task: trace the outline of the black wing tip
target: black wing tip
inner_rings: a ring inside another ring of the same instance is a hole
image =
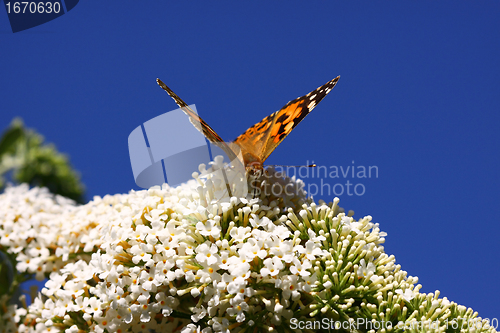
[[[329,86],[330,89],[325,93],[327,94],[335,87],[337,83],[340,78],[340,75],[337,76],[337,77],[329,81],[324,85],[318,88],[319,89],[321,89],[323,87]]]
[[[338,75],[338,76],[319,87],[315,90],[308,94],[309,95],[315,92],[317,92],[322,90],[327,87],[327,91],[325,91],[325,96],[335,87],[337,83],[340,78],[340,75]]]
[[[157,77],[156,81],[159,86],[168,93],[171,97],[175,99],[173,95],[173,94],[175,95],[171,89],[162,81],[158,78]]]
[[[338,76],[328,82],[329,83],[335,83],[336,84],[340,78],[340,75],[338,75]]]

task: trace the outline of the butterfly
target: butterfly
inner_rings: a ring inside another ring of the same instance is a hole
[[[232,142],[241,150],[243,161],[245,168],[251,172],[262,170],[264,162],[275,149],[306,115],[310,113],[325,96],[334,88],[340,77],[339,76],[314,90],[306,95],[295,99],[289,102],[279,110],[266,117],[248,129]],[[232,161],[238,153],[229,145],[202,119],[175,93],[158,78],[157,83],[173,98],[176,103],[190,118],[191,123],[211,142],[223,149]]]

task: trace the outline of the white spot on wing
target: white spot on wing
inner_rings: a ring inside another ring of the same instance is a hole
[[[311,103],[307,106],[310,112],[316,105],[316,101],[311,101]]]

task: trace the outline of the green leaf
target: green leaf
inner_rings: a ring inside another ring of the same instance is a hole
[[[80,203],[84,203],[84,187],[80,180],[79,174],[71,166],[67,156],[57,151],[56,147],[51,144],[44,144],[44,138],[33,130],[24,128],[21,119],[15,119],[10,126],[5,132],[0,142],[0,187],[2,184],[2,175],[12,171],[13,179],[18,183],[28,183],[32,186],[47,187],[52,193],[61,195],[74,200]],[[4,158],[9,155],[8,159]]]
[[[84,191],[84,187],[79,180],[79,176],[77,172],[72,169],[66,156],[58,152],[55,147],[51,145],[47,145],[31,150],[28,155],[27,162],[16,171],[15,177],[18,182],[26,182],[33,186],[47,187],[53,193],[67,197],[81,203],[84,201],[83,195]]]
[[[14,273],[13,266],[11,261],[6,254],[0,251],[0,296],[7,294],[10,290],[14,277]]]
[[[23,127],[22,121],[19,119],[15,119],[8,130],[5,132],[0,140],[0,160],[4,154],[8,152],[13,152],[17,143],[26,136],[25,131]]]

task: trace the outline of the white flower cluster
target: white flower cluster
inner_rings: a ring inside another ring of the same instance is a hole
[[[455,303],[418,293],[417,278],[407,276],[395,262],[395,258],[384,253],[384,235],[368,216],[357,221],[338,208],[338,198],[328,205],[322,202],[318,205],[306,199],[301,182],[275,173],[270,169],[258,182],[260,191],[257,196],[250,189],[245,196],[227,196],[225,183],[211,171],[221,167],[216,162],[211,169],[200,168],[201,174],[194,174],[195,179],[182,186],[171,188],[166,185],[127,194],[96,198],[87,205],[75,206],[59,197],[53,198],[44,191],[22,187],[8,189],[1,197],[0,231],[2,248],[18,256],[18,269],[31,273],[50,272],[50,278],[41,293],[28,309],[11,307],[4,311],[4,322],[10,324],[0,332],[207,332],[300,332],[290,327],[290,319],[329,318],[346,321],[364,318],[405,322],[424,318],[447,318],[459,309]],[[294,189],[293,194],[267,195],[265,189],[276,184]],[[424,312],[428,304],[433,310]],[[483,331],[495,331],[487,326]]]
[[[17,262],[16,268],[18,272],[23,273],[35,274],[36,280],[43,280],[48,273],[58,271],[70,261],[80,258],[88,258],[101,244],[100,236],[96,226],[115,211],[108,205],[101,205],[97,202],[91,202],[84,206],[76,206],[73,201],[63,197],[50,194],[46,188],[35,188],[29,189],[28,185],[24,184],[16,187],[8,187],[0,197],[0,248],[6,249],[8,253],[15,254]]]

